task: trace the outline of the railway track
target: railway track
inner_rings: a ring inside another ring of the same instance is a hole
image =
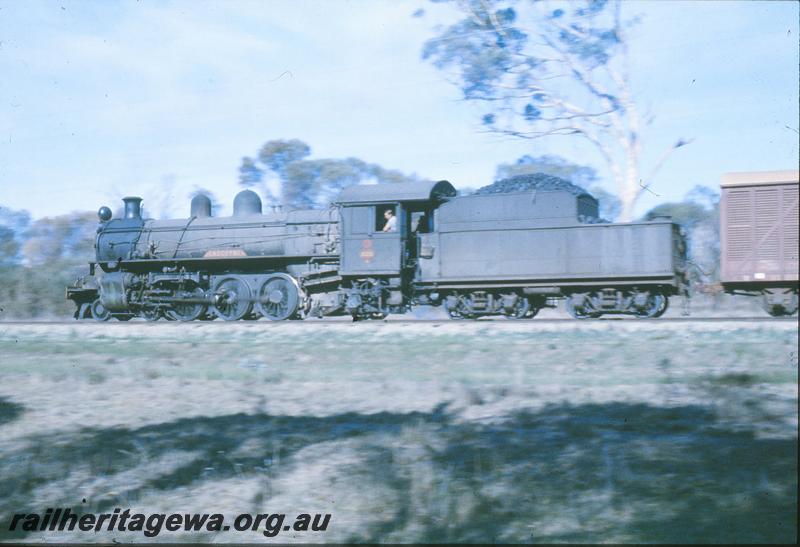
[[[590,324],[624,322],[652,324],[665,323],[707,323],[711,322],[732,323],[740,322],[753,323],[798,323],[798,317],[753,317],[668,317],[653,319],[640,319],[629,317],[615,317],[577,320],[570,318],[546,318],[526,320],[511,320],[503,318],[484,318],[476,320],[391,318],[382,320],[358,322],[361,324],[469,324],[482,323],[518,325],[555,324]],[[150,322],[136,319],[127,322],[111,321],[105,322],[65,320],[61,321],[0,321],[0,328],[4,325],[65,325],[82,327],[87,326],[109,326],[115,328],[124,328],[130,325],[171,328],[189,325],[215,325],[219,326],[244,325],[257,325],[261,326],[291,324],[340,324],[353,322],[348,316],[340,318],[308,319],[301,321],[282,321],[276,322],[264,320],[252,321],[197,321],[189,322],[167,321]]]

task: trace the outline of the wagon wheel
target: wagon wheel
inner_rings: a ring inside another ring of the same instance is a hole
[[[508,317],[512,319],[522,319],[530,316],[530,311],[531,307],[528,299],[524,297],[518,297],[516,302],[513,308],[510,313],[504,314]]]
[[[214,289],[214,295],[215,299],[214,310],[216,314],[224,320],[229,321],[235,321],[243,318],[250,312],[252,307],[251,298],[251,292],[245,280],[237,276],[227,276],[220,280],[216,285]]]
[[[256,303],[256,308],[263,316],[272,321],[278,321],[288,319],[297,312],[300,301],[300,292],[297,282],[289,275],[282,273],[277,273],[267,278],[260,286]]]
[[[784,301],[779,303],[775,303],[770,300],[771,291],[767,289],[763,291],[762,298],[762,307],[770,316],[775,317],[790,316],[797,312],[798,306],[798,301],[796,293],[789,296],[788,302]]]
[[[96,321],[102,322],[104,321],[108,321],[110,317],[110,312],[105,306],[100,298],[98,298],[91,304],[90,311],[91,317]]]
[[[206,305],[201,302],[205,299],[205,294],[202,288],[196,286],[194,289],[186,291],[180,291],[174,295],[178,298],[186,298],[189,302],[173,302],[170,307],[165,313],[167,320],[188,321],[192,321],[201,317],[206,309]]]
[[[656,318],[663,314],[666,310],[667,305],[666,301],[667,301],[666,297],[660,294],[651,294],[648,297],[646,306],[642,309],[634,312],[635,317],[640,318]]]
[[[140,316],[147,321],[157,321],[163,317],[163,312],[161,308],[156,306],[143,306],[140,311]]]

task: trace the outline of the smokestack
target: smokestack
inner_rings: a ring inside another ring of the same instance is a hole
[[[138,197],[123,197],[124,207],[124,218],[129,219],[141,219],[141,206],[142,198]]]

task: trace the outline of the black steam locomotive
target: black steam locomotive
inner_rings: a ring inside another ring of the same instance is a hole
[[[355,320],[381,318],[391,313],[402,313],[417,305],[444,305],[451,318],[474,318],[490,315],[529,319],[557,298],[566,298],[566,309],[577,319],[612,313],[656,318],[666,311],[669,296],[687,291],[685,243],[678,226],[667,219],[621,224],[599,221],[597,200],[579,188],[561,190],[459,196],[448,181],[351,186],[343,190],[335,204],[326,210],[298,210],[263,214],[260,197],[248,189],[236,195],[231,217],[212,217],[210,199],[200,194],[192,200],[189,218],[174,220],[144,220],[141,214],[141,198],[125,197],[124,218],[113,219],[110,208],[100,208],[95,257],[88,275],[67,290],[67,297],[77,304],[76,318],[127,320],[137,316],[147,319],[195,320],[296,319],[312,316],[351,315]]]

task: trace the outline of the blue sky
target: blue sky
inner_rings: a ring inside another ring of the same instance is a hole
[[[34,218],[114,204],[125,194],[143,195],[146,204],[174,203],[176,215],[188,215],[188,194],[195,185],[212,189],[228,210],[237,189],[237,169],[242,155],[252,155],[267,139],[300,138],[311,145],[314,157],[354,157],[434,179],[447,178],[457,186],[476,187],[491,183],[496,165],[526,154],[551,153],[607,171],[594,151],[574,139],[517,141],[481,133],[476,107],[460,100],[459,91],[419,57],[423,42],[434,35],[433,23],[453,20],[451,8],[422,1],[345,0],[245,1],[44,1],[0,0],[0,205],[32,211]],[[681,136],[695,141],[672,156],[653,184],[658,196],[646,195],[637,206],[640,214],[661,201],[680,199],[694,184],[717,185],[721,173],[729,171],[798,168],[798,2],[663,2],[626,2],[624,10],[644,16],[632,37],[633,73],[638,99],[656,115],[644,145],[652,158]],[[411,17],[422,6],[426,17]],[[171,181],[171,195],[161,191]]]

